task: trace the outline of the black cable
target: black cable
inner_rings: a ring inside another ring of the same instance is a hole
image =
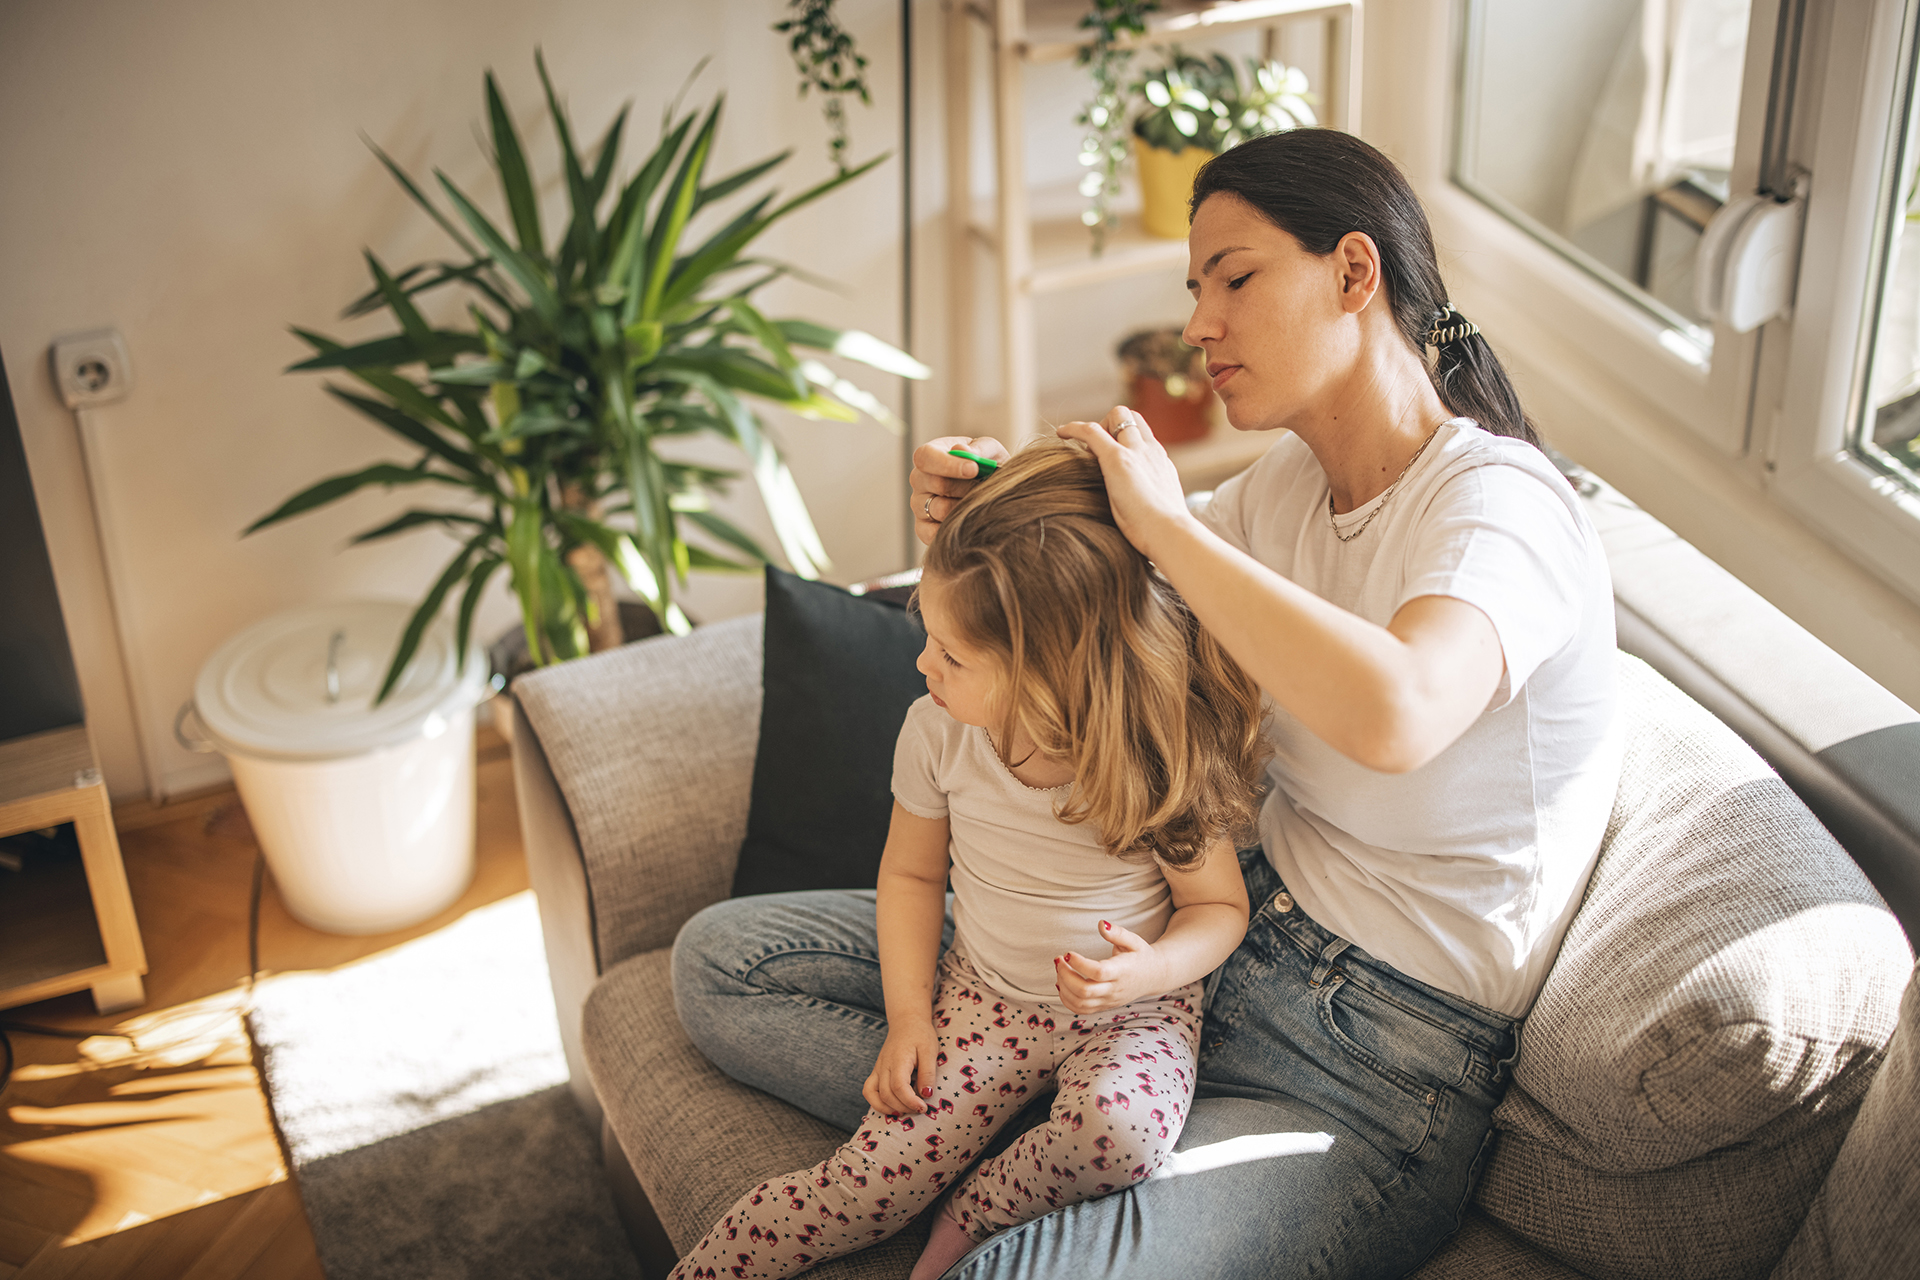
[[[264,856],[256,849],[250,896],[248,934],[248,949],[249,969],[247,981],[249,1011],[251,1011],[252,998],[259,968],[258,942],[260,909],[263,888]]]

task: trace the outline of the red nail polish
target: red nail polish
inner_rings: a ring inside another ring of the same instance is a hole
[[[1104,930],[1110,931],[1113,926],[1108,922],[1104,920],[1100,922],[1100,927]]]
[[[933,1090],[929,1087],[924,1087],[921,1091],[921,1098],[931,1098]]]

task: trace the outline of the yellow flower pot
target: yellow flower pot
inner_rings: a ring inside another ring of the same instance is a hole
[[[1184,239],[1188,233],[1188,205],[1197,171],[1214,154],[1198,146],[1189,146],[1177,154],[1148,144],[1137,135],[1133,138],[1142,193],[1142,217],[1144,228],[1149,234],[1163,238]]]

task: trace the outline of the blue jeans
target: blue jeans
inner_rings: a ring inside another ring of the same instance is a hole
[[[968,1280],[1060,1277],[1391,1277],[1409,1274],[1457,1227],[1492,1137],[1490,1114],[1505,1090],[1517,1044],[1517,1021],[1411,979],[1307,919],[1257,849],[1241,856],[1254,913],[1246,939],[1209,982],[1196,1099],[1173,1160],[1145,1184],[1053,1213],[985,1241],[946,1274]],[[867,1109],[859,1089],[886,1035],[871,893],[829,891],[729,900],[690,920],[674,945],[673,980],[677,1010],[695,1044],[724,1071],[845,1129],[855,1128]]]

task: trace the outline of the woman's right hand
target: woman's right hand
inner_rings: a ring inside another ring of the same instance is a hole
[[[971,461],[953,456],[948,451],[958,446],[999,462],[1011,457],[1005,446],[995,438],[942,437],[928,442],[915,450],[910,478],[910,502],[916,535],[923,544],[930,544],[938,525],[953,509],[958,499],[966,494],[978,477],[980,467]]]
[[[920,1114],[928,1109],[923,1099],[930,1098],[937,1067],[937,1045],[931,1021],[910,1027],[890,1022],[887,1037],[874,1066],[863,1087],[863,1096],[873,1109],[887,1115]]]

